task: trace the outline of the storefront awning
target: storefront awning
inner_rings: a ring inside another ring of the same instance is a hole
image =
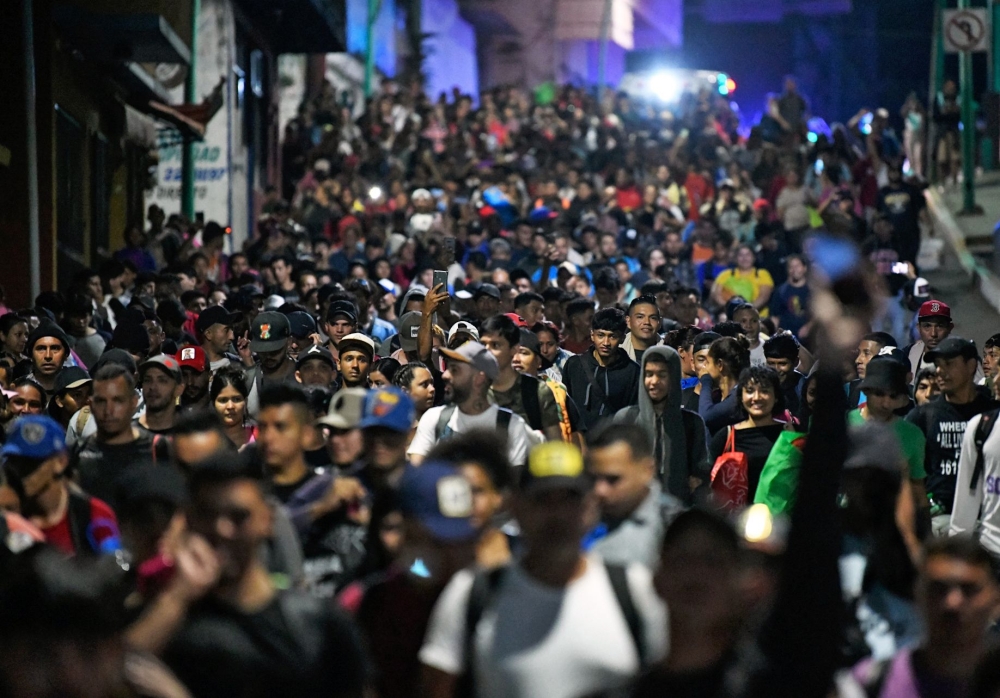
[[[346,50],[345,26],[346,22],[346,0],[236,0],[236,4],[268,39],[273,53],[318,53],[341,52]]]
[[[190,64],[190,49],[179,37],[163,16],[152,13],[136,13],[124,14],[91,12],[75,6],[57,5],[53,10],[53,19],[62,38],[78,50],[89,60],[106,63],[135,62],[180,64]]]

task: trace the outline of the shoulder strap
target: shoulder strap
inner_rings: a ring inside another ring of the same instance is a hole
[[[532,429],[543,430],[541,410],[538,392],[541,381],[531,376],[522,375],[520,381],[522,402],[527,418],[529,425]]]
[[[77,412],[76,426],[77,438],[81,440],[83,430],[91,413],[89,405],[86,405]]]
[[[500,431],[506,436],[509,430],[509,427],[513,414],[509,409],[503,408],[498,408],[496,427]]]
[[[627,570],[624,566],[605,563],[606,570],[617,602],[621,610],[636,648],[641,668],[646,667],[646,646],[644,632],[643,621],[635,606],[627,578]]]
[[[508,570],[507,565],[489,570],[483,569],[476,570],[466,607],[464,643],[464,670],[456,694],[457,698],[475,698],[474,677],[475,631],[485,612],[493,600],[500,585]]]
[[[728,433],[724,453],[731,452],[735,452],[735,428],[731,424],[728,428]]]
[[[985,466],[984,445],[995,425],[999,411],[997,409],[982,413],[974,435],[976,451],[976,460],[970,483],[970,489],[975,490],[983,473]]]
[[[439,440],[447,436],[448,425],[456,409],[456,405],[448,405],[443,408],[439,416],[435,429],[435,437]]]

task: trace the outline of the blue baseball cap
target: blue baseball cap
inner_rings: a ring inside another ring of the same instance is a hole
[[[399,494],[402,513],[406,517],[415,519],[435,537],[445,542],[458,542],[470,540],[478,533],[471,520],[473,504],[472,489],[467,479],[452,465],[438,461],[429,461],[418,467],[407,466],[399,483]]]
[[[362,417],[359,428],[364,429],[372,427],[383,427],[399,432],[407,432],[411,429],[415,416],[415,407],[411,398],[398,387],[390,386],[369,391],[364,401]]]
[[[16,420],[10,428],[6,442],[0,451],[0,455],[5,457],[12,456],[43,460],[66,450],[65,431],[55,420],[45,415],[23,415]]]

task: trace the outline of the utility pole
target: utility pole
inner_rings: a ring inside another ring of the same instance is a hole
[[[371,97],[374,90],[373,84],[374,78],[375,50],[374,42],[375,26],[380,10],[380,0],[368,0],[368,7],[364,82],[364,92],[366,99]]]
[[[196,145],[190,137],[185,136],[182,152],[181,214],[190,222],[194,222],[195,212],[195,153]],[[185,88],[185,100],[188,105],[198,103],[197,86],[198,29],[201,5],[201,0],[191,0],[191,23],[190,60]]]
[[[598,90],[599,100],[603,101],[607,84],[607,69],[608,45],[611,26],[612,10],[614,0],[604,0],[604,4],[600,32],[599,56],[598,71]]]
[[[962,51],[959,55],[959,61],[962,134],[963,194],[963,214],[973,214],[977,212],[974,183],[975,175],[975,151],[976,129],[973,96],[972,51]],[[970,9],[970,0],[958,0],[958,9]]]

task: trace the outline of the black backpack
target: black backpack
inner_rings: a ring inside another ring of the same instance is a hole
[[[490,606],[509,569],[508,565],[498,568],[487,570],[476,570],[466,609],[464,645],[465,668],[463,674],[459,679],[455,695],[459,698],[475,698],[475,687],[473,661],[475,653],[475,631],[485,612]],[[636,648],[641,668],[645,668],[647,664],[647,651],[643,620],[636,607],[628,584],[627,571],[624,566],[605,563],[604,564],[616,600],[623,615]]]
[[[452,430],[448,425],[457,408],[457,405],[449,405],[444,408],[439,416],[435,429],[435,438],[437,441],[448,438],[452,435]],[[503,408],[498,408],[496,424],[496,429],[506,436],[508,432],[510,422],[513,414],[510,410]]]

